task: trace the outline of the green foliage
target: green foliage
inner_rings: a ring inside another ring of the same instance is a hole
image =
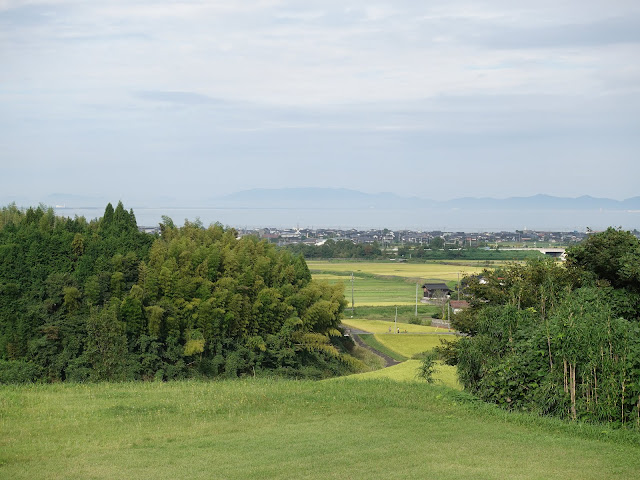
[[[570,419],[640,426],[640,328],[638,322],[640,311],[636,296],[638,287],[633,273],[640,263],[638,240],[627,232],[610,229],[592,236],[582,244],[570,249],[566,267],[551,263],[533,262],[520,266],[511,266],[494,273],[485,272],[484,282],[469,280],[465,293],[470,296],[472,308],[461,317],[456,316],[454,323],[459,329],[462,324],[472,336],[461,339],[455,347],[459,376],[465,388],[485,400],[513,409],[523,409]]]
[[[41,375],[41,369],[36,365],[31,362],[24,360],[0,360],[0,384],[5,383],[30,383],[36,381]]]
[[[43,207],[23,211],[11,206],[0,211],[0,360],[7,362],[5,378],[58,381],[119,380],[130,378],[166,380],[191,376],[246,375],[264,371],[284,372],[287,376],[305,376],[305,371],[318,378],[352,371],[363,364],[347,356],[347,348],[331,340],[346,304],[340,287],[312,281],[305,259],[254,238],[237,239],[237,232],[217,224],[204,228],[200,222],[186,222],[180,229],[168,218],[163,219],[160,237],[139,233],[134,214],[119,202],[115,209],[109,203],[102,218],[91,222],[55,217],[53,210]]]
[[[378,243],[366,244],[356,244],[349,240],[336,240],[330,239],[319,246],[309,245],[301,243],[290,245],[285,248],[296,254],[308,259],[313,258],[349,258],[372,259],[383,258],[383,253]]]
[[[437,364],[436,366],[437,355],[435,352],[431,351],[424,354],[417,371],[416,376],[419,378],[424,380],[428,383],[433,383],[434,381],[433,375],[437,372]]]

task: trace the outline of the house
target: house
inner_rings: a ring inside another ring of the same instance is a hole
[[[453,314],[456,314],[469,307],[469,303],[467,301],[463,300],[451,300],[450,303],[450,307],[451,309]]]
[[[424,294],[424,299],[439,299],[448,298],[452,291],[445,283],[424,283],[422,287]]]

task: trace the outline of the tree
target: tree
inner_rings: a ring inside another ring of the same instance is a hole
[[[424,355],[418,368],[417,377],[423,379],[428,383],[432,383],[435,381],[433,376],[438,370],[436,365],[437,355],[435,352],[431,351]]]
[[[102,308],[94,307],[88,317],[86,322],[87,336],[86,355],[92,367],[91,377],[96,380],[123,380],[126,374],[127,347],[124,324],[117,319],[117,304],[112,302],[109,306]]]
[[[599,279],[606,280],[615,288],[624,288],[634,292],[640,292],[640,241],[631,232],[614,229],[610,227],[606,231],[592,235],[583,242],[567,250],[567,268],[594,274]]]
[[[436,250],[443,249],[445,245],[445,240],[441,237],[434,237],[430,242],[430,246],[431,248]]]

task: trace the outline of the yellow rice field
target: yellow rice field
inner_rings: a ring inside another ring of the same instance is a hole
[[[330,261],[323,261],[307,260],[308,267],[312,271],[352,273],[362,273],[383,276],[391,276],[424,280],[445,281],[453,281],[464,276],[480,273],[486,267],[480,262],[474,266],[466,262],[430,263],[419,264],[409,263],[358,262]]]
[[[449,341],[456,341],[458,337],[454,335],[437,335],[411,334],[390,335],[379,334],[375,335],[376,340],[390,349],[406,357],[410,357],[423,352],[431,350],[435,347],[440,345],[442,339]]]

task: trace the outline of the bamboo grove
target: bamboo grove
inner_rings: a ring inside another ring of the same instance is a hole
[[[89,222],[82,218],[69,219],[55,216],[51,208],[41,207],[21,210],[12,205],[0,210],[0,382],[150,379],[252,375],[277,371],[282,376],[319,378],[360,370],[365,366],[346,351],[350,348],[337,329],[345,303],[341,288],[313,281],[304,259],[253,237],[238,239],[235,231],[216,224],[206,228],[197,222],[178,227],[165,217],[158,236],[139,233],[133,211],[126,211],[121,203],[114,209],[109,203],[102,218]]]
[[[527,410],[566,418],[640,426],[640,241],[630,233],[612,229],[590,236],[583,244],[570,248],[565,266],[550,260],[529,261],[526,265],[512,265],[496,271],[485,271],[483,276],[467,279],[466,293],[473,307],[455,318],[454,324],[469,335],[456,344],[455,352],[460,378],[465,388],[486,400],[512,409]]]

